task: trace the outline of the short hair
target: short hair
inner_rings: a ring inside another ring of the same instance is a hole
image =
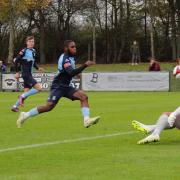
[[[34,36],[27,36],[25,41],[27,44],[27,41],[35,39],[34,38]]]
[[[75,42],[72,40],[65,40],[64,43],[64,47],[68,47],[71,42]]]

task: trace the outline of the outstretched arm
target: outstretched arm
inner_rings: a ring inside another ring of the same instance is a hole
[[[36,62],[34,62],[33,67],[40,72],[43,72],[45,70],[43,68],[38,66]]]
[[[36,62],[35,61],[33,65],[36,70],[39,70],[39,68]]]
[[[67,73],[71,76],[73,77],[79,74],[86,68],[90,66],[96,64],[92,61],[87,61],[86,63],[75,69],[72,68],[70,61],[66,61],[64,64],[64,68]]]
[[[34,60],[33,66],[35,69],[41,72],[45,71],[44,70],[44,69],[38,66],[36,62],[36,52],[37,51],[33,50],[33,55],[35,62]]]

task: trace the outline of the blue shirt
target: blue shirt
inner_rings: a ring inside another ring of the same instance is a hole
[[[52,84],[52,88],[63,87],[69,87],[70,84],[73,77],[73,76],[69,74],[67,70],[68,68],[75,69],[76,67],[75,65],[76,59],[75,57],[64,53],[64,54],[61,55],[58,61],[58,73],[55,77]]]
[[[32,49],[26,48],[22,50],[24,54],[23,55],[22,59],[29,61],[33,61],[34,63],[35,59],[35,55],[36,55],[35,49]]]
[[[37,70],[38,68],[38,67],[35,62],[35,58],[36,54],[35,49],[33,49],[25,48],[21,50],[18,55],[15,59],[15,63],[16,71],[17,72],[19,71],[18,66],[19,63],[21,66],[22,76],[32,76],[32,71],[34,66]]]
[[[63,67],[64,63],[65,65],[65,60],[69,61],[71,65],[71,66],[74,70],[76,68],[75,63],[76,60],[75,57],[67,55],[68,54],[62,54],[59,59],[58,62],[58,71],[61,72],[62,72],[64,68]]]

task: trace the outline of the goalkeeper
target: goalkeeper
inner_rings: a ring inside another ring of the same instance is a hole
[[[175,128],[180,129],[180,107],[178,107],[174,112],[170,113],[171,112],[166,112],[161,115],[157,121],[157,123],[153,125],[146,125],[137,121],[132,121],[132,126],[137,130],[145,134],[147,134],[149,135],[145,138],[137,142],[137,144],[145,144],[153,142],[157,142],[160,141],[160,135],[163,130],[171,129]]]

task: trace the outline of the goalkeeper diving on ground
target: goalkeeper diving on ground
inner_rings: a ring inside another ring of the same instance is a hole
[[[64,53],[60,56],[58,64],[58,73],[54,78],[51,88],[49,96],[46,104],[41,106],[36,107],[27,112],[21,112],[17,121],[17,127],[20,128],[25,121],[31,117],[39,115],[39,114],[51,111],[57,104],[59,100],[63,97],[67,98],[73,101],[75,100],[79,100],[81,105],[81,108],[84,120],[84,127],[88,128],[89,127],[94,124],[99,123],[98,122],[100,118],[99,116],[92,118],[90,118],[90,112],[88,100],[88,96],[81,90],[73,88],[70,84],[73,77],[78,75],[86,68],[95,64],[93,61],[86,61],[84,64],[77,68],[75,67],[76,59],[76,46],[75,42],[71,40],[67,40],[64,44]]]
[[[171,129],[175,128],[180,129],[180,107],[178,107],[175,111],[171,113],[172,112],[164,112],[159,118],[156,123],[157,124],[151,125],[146,125],[140,122],[134,120],[133,122],[132,120],[132,126],[137,130],[143,133],[143,134],[147,134],[148,136],[141,140],[136,143],[139,144],[145,144],[153,142],[157,142],[160,141],[160,135],[163,130]]]

